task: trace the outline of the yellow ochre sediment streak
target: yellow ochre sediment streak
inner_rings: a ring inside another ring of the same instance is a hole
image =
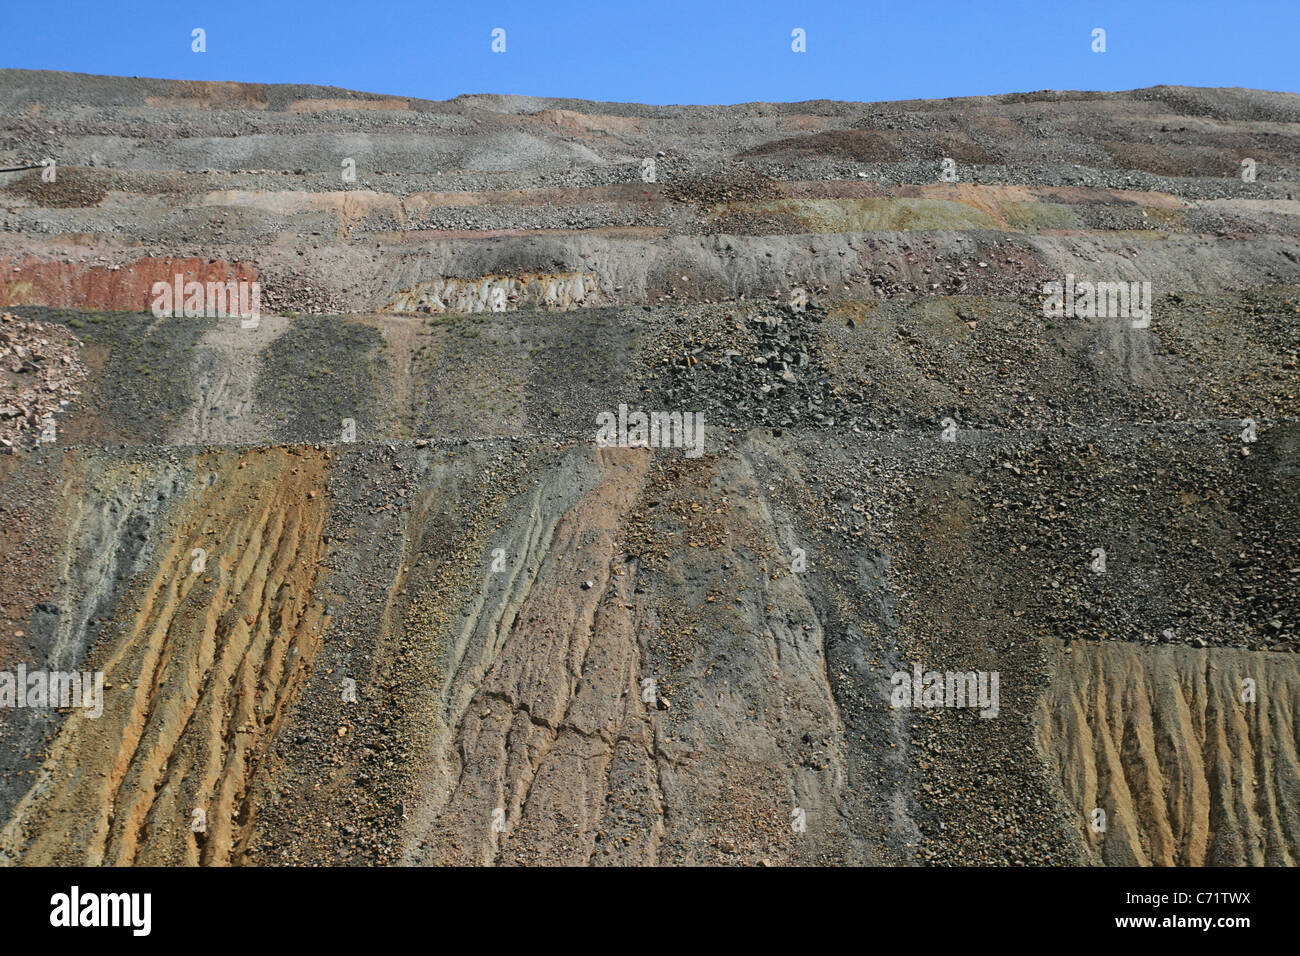
[[[326,621],[313,593],[323,546],[325,453],[307,448],[214,453],[196,463],[196,473],[216,477],[181,508],[135,610],[122,610],[123,637],[91,663],[105,672],[105,713],[95,720],[74,712],[65,723],[33,785],[0,835],[0,856],[28,864],[225,864],[237,862],[241,841],[252,824],[253,804],[248,798],[267,750],[316,653]],[[196,547],[205,550],[204,569],[194,570]],[[195,833],[196,811],[201,811],[205,832]]]

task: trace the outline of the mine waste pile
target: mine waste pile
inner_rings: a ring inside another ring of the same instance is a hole
[[[0,269],[0,863],[29,864],[1292,865],[1300,861],[1300,366],[1300,95],[1163,87],[1120,93],[1037,93],[936,101],[654,106],[478,95],[437,102],[319,87],[161,81],[3,70],[1,84]]]

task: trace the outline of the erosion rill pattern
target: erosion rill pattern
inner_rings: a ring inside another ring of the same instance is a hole
[[[715,582],[703,595],[690,586],[658,582],[631,556],[651,544],[645,509],[662,507],[666,495],[687,515],[696,516],[688,492],[718,479],[735,488],[737,507],[728,511],[728,525],[768,554],[779,547],[763,506],[742,504],[754,491],[753,476],[742,460],[697,466],[691,476],[641,450],[599,453],[594,484],[561,514],[539,522],[532,539],[543,552],[524,549],[523,566],[536,562],[536,572],[490,617],[497,646],[487,668],[464,655],[453,686],[448,724],[459,727],[450,777],[415,829],[415,860],[530,863],[692,863],[739,853],[774,862],[798,855],[785,822],[791,805],[832,807],[851,786],[836,743],[828,765],[797,769],[790,742],[813,732],[829,740],[840,734],[817,634],[804,629],[815,617],[798,584],[730,548],[699,517],[668,533],[689,537],[688,553],[674,563],[685,578],[708,580],[713,562],[741,564],[725,630],[710,612],[724,592]],[[825,838],[841,839],[840,858],[863,862],[862,840],[829,818],[822,826]],[[739,655],[732,665],[711,651],[722,646]],[[500,808],[500,832],[482,826]],[[801,625],[790,629],[786,614],[797,614]],[[660,675],[649,691],[642,675]]]
[[[1059,775],[1066,797],[1083,810],[1078,819],[1086,820],[1091,807],[1111,807],[1104,839],[1089,827],[1079,827],[1091,856],[1112,865],[1295,865],[1300,839],[1300,766],[1295,729],[1300,699],[1300,671],[1293,657],[1242,651],[1200,654],[1179,648],[1155,648],[1142,653],[1131,647],[1099,643],[1063,649],[1052,688],[1043,700],[1042,746]],[[1259,700],[1254,704],[1243,702],[1243,681],[1255,682]]]
[[[431,839],[435,859],[451,859],[463,853],[468,862],[491,862],[497,834],[481,825],[495,807],[504,808],[502,844],[520,829],[519,845],[544,851],[551,862],[585,862],[589,852],[566,852],[565,844],[594,833],[590,824],[604,813],[605,776],[615,750],[628,745],[640,752],[643,776],[650,757],[637,679],[640,670],[633,626],[617,589],[609,589],[617,525],[644,479],[648,452],[602,454],[600,483],[563,516],[548,540],[548,556],[533,579],[488,673],[456,720],[459,773],[447,805],[436,812],[437,832]],[[580,591],[564,585],[587,571],[595,576],[592,586]]]
[[[0,174],[0,864],[234,864],[1295,864],[1300,857],[1300,601],[1300,96],[1165,87],[1114,94],[1044,93],[938,101],[664,107],[473,95],[439,103],[314,87],[188,83],[0,70],[0,168],[57,156],[57,168]],[[1151,318],[1048,314],[1044,285],[1069,278],[1151,284]],[[596,416],[624,410],[702,414],[701,447],[598,447]],[[103,709],[13,705],[2,682],[19,667],[103,672]],[[936,673],[1000,678],[996,707],[928,706],[913,671]],[[186,307],[186,283],[259,283],[260,317]],[[155,313],[155,282],[185,293]]]
[[[3,852],[18,861],[45,864],[221,864],[235,861],[257,808],[251,801],[264,742],[274,736],[304,672],[311,667],[325,622],[312,590],[322,547],[321,455],[270,450],[243,454],[217,452],[191,462],[197,476],[207,479],[161,536],[174,543],[162,555],[135,612],[93,662],[105,674],[105,712],[97,720],[74,712],[52,744],[35,782],[4,831]],[[205,833],[196,833],[190,823],[195,809],[206,816]],[[194,549],[206,552],[199,571]]]

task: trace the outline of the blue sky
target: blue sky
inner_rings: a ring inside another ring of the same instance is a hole
[[[1183,0],[1179,2],[999,2],[907,0],[888,2],[679,2],[675,0],[480,2],[317,0],[133,3],[128,0],[10,0],[0,22],[0,66],[186,79],[316,83],[374,92],[442,99],[465,93],[492,92],[655,103],[724,103],[818,99],[881,100],[1059,89],[1119,90],[1159,84],[1248,87],[1296,92],[1300,45],[1300,3],[1295,0]],[[1097,26],[1106,30],[1106,53],[1093,53],[1091,33]],[[205,29],[207,53],[191,52],[191,30]],[[491,32],[506,30],[506,53],[491,52]],[[791,31],[806,31],[806,53],[791,52]]]

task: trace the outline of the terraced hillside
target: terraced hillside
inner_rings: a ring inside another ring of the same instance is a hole
[[[444,104],[323,88],[153,81],[0,70],[0,175],[0,861],[11,864],[1295,864],[1300,847],[1300,95],[1160,87],[1120,94],[1045,93],[940,101],[664,107],[471,95]],[[1150,319],[1045,311],[1045,283],[1150,282]],[[20,670],[102,674],[102,706],[20,706],[3,681]],[[258,317],[154,310],[174,280],[259,283]],[[675,447],[598,443],[601,415],[698,413]]]

